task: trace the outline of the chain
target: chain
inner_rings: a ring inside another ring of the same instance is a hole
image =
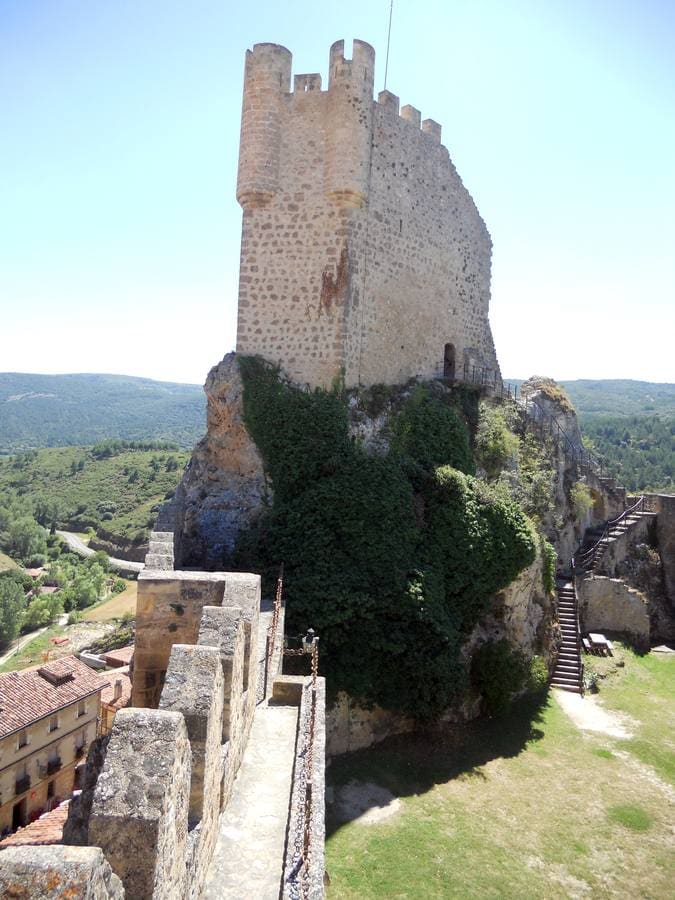
[[[269,673],[274,653],[281,610],[283,588],[284,564],[282,560],[280,566],[273,608],[272,620],[268,632],[267,639],[266,672]],[[267,683],[264,686],[264,693],[267,694]],[[264,680],[267,682],[267,674]]]

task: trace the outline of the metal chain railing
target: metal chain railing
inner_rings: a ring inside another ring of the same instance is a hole
[[[266,697],[268,690],[268,682],[276,646],[282,603],[284,571],[284,562],[281,561],[275,594],[272,618],[267,635],[267,640],[265,666],[264,691]]]
[[[317,698],[317,687],[319,656],[319,639],[315,634],[311,628],[302,639],[302,647],[284,650],[285,655],[290,656],[311,655],[311,680],[309,686],[304,689],[309,691],[309,708],[302,729],[304,737],[301,754],[302,771],[297,774],[301,782],[299,802],[300,820],[294,841],[296,861],[289,882],[290,896],[296,896],[303,900],[309,897],[311,868],[313,845],[312,834],[314,774],[314,745],[316,740]]]

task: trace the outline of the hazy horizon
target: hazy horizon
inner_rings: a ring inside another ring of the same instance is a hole
[[[244,54],[255,42],[274,41],[292,50],[294,72],[326,72],[330,43],[359,37],[377,48],[376,91],[383,87],[389,0],[316,7],[291,0],[282,6],[267,0],[250,7],[205,0],[192,7],[174,0],[40,3],[36,0],[5,0],[0,8],[0,112],[5,127],[0,150],[0,303],[3,315],[3,368],[35,373],[107,370],[184,383],[200,383],[212,365],[234,347],[241,215],[235,196]],[[440,0],[395,0],[387,88],[443,125],[443,141],[490,231],[494,247],[490,318],[502,371],[541,372],[562,381],[579,378],[674,382],[675,284],[672,211],[675,207],[675,6],[658,0],[570,1],[562,6],[526,0],[445,3]]]

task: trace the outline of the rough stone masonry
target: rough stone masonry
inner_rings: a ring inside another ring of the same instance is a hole
[[[246,57],[237,197],[243,209],[237,343],[238,354],[259,355],[282,367],[293,382],[327,387],[342,375],[347,386],[403,383],[413,376],[458,373],[475,365],[499,372],[488,317],[490,290],[491,240],[485,225],[441,142],[441,126],[408,104],[399,111],[399,98],[385,90],[373,101],[375,53],[369,44],[354,40],[351,60],[345,59],[343,40],[330,47],[328,89],[323,91],[320,74],[295,74],[291,91],[291,52],[276,44],[256,44]]]

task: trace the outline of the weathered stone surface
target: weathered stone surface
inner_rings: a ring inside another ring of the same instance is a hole
[[[326,747],[325,679],[317,677],[315,690],[311,678],[305,678],[302,686],[289,819],[282,897],[287,900],[303,897],[309,900],[323,900],[325,867],[324,848],[325,824],[325,769]],[[306,836],[309,835],[309,865],[302,873],[302,885],[298,877],[298,865],[304,855]],[[308,784],[310,801],[309,818],[307,809]],[[315,700],[313,718],[312,713],[313,694]],[[311,757],[311,769],[307,768]]]
[[[172,648],[164,686],[160,700],[160,710],[182,713],[187,728],[191,751],[191,780],[189,810],[189,820],[192,825],[202,820],[212,825],[219,810],[220,753],[223,705],[223,677],[220,653],[217,647],[175,644]]]
[[[178,542],[179,564],[227,569],[238,533],[256,519],[269,503],[270,488],[264,473],[262,460],[243,423],[242,383],[236,355],[231,352],[209,372],[204,388],[207,396],[207,434],[196,447],[173,501],[172,509],[179,535]]]
[[[218,648],[221,662],[223,677],[223,700],[222,741],[236,740],[241,728],[243,681],[243,672],[246,638],[244,623],[240,607],[207,607],[203,610],[198,639],[199,644]]]
[[[88,831],[90,813],[97,781],[104,764],[110,735],[108,734],[93,740],[88,750],[81,793],[73,797],[68,807],[68,817],[65,823],[63,833],[63,844],[85,846],[89,844]]]
[[[225,573],[196,572],[176,570],[172,571],[145,570],[139,574],[137,598],[136,633],[132,701],[133,706],[155,708],[158,704],[171,649],[174,643],[192,644],[197,642],[203,606],[221,606],[228,577]]]
[[[347,693],[341,692],[326,712],[326,752],[329,757],[364,748],[376,743],[391,735],[413,731],[416,724],[412,718],[375,706],[369,710],[360,706]]]
[[[331,47],[328,90],[317,91],[315,81],[301,80],[302,88],[290,93],[290,53],[283,47],[259,43],[247,54],[237,197],[244,208],[236,351],[280,363],[294,382],[327,387],[343,373],[347,385],[399,384],[418,374],[443,371],[445,344],[451,344],[458,373],[466,363],[498,369],[489,322],[491,242],[487,229],[440,140],[440,126],[430,121],[420,128],[420,113],[409,106],[399,112],[389,93],[373,101],[374,48],[357,39],[350,61],[341,40]]]
[[[119,711],[115,718],[104,766],[97,783],[89,824],[89,840],[102,848],[115,873],[122,879],[127,896],[136,900],[181,900],[185,896],[187,835],[191,769],[191,751],[183,715],[175,712],[126,708]]]
[[[0,855],[0,895],[7,900],[64,900],[68,898],[80,898],[84,900],[123,900],[125,893],[120,879],[114,874],[101,849],[97,847],[76,847],[54,845],[40,846],[8,847]]]
[[[219,649],[211,646],[173,645],[159,709],[182,713],[187,727],[191,750],[191,775],[189,809],[189,826],[194,830],[190,841],[187,876],[191,896],[196,897],[200,895],[215,843],[217,822],[220,811],[222,770],[221,747],[223,704],[223,675]]]
[[[254,723],[230,802],[221,815],[218,838],[203,897],[207,900],[242,900],[248,898],[259,900],[278,900],[283,868],[283,859],[293,767],[298,713],[297,707],[273,707],[259,706],[256,711]]]
[[[599,576],[591,576],[577,581],[577,590],[580,603],[580,615],[583,631],[627,633],[642,646],[648,646],[650,633],[650,622],[648,601],[644,594],[630,587],[623,580]]]
[[[658,507],[657,532],[659,550],[663,566],[666,593],[671,605],[671,609],[675,617],[675,495],[660,494],[658,498]]]

